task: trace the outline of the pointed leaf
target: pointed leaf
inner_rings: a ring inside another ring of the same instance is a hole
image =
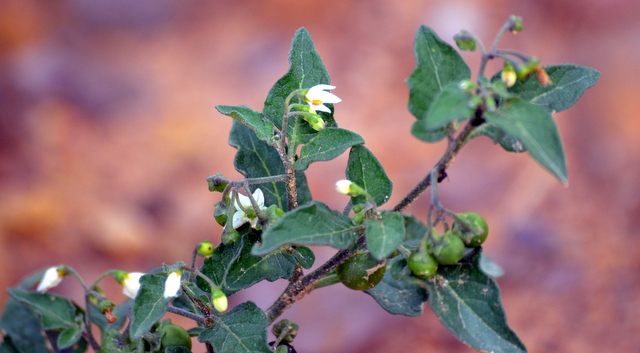
[[[268,322],[264,312],[257,307],[253,302],[245,302],[235,307],[229,312],[220,316],[214,316],[215,324],[212,326],[202,331],[198,338],[198,342],[210,342],[214,347],[216,353],[272,353],[266,342]]]
[[[407,267],[407,260],[398,256],[388,261],[387,265],[388,269],[380,283],[365,292],[373,297],[383,309],[387,310],[390,314],[397,314],[409,316],[417,316],[422,314],[428,297],[428,293],[424,284],[411,275]]]
[[[405,234],[404,219],[402,215],[396,212],[391,212],[383,215],[381,220],[364,219],[367,246],[372,256],[378,260],[386,258],[395,251],[405,238]]]
[[[300,152],[300,158],[294,163],[294,168],[298,170],[303,170],[307,169],[310,163],[317,161],[327,161],[335,158],[340,155],[348,148],[355,145],[364,143],[364,139],[359,135],[348,130],[337,128],[326,128],[318,132],[317,136],[312,139],[306,144],[302,148]]]
[[[587,89],[596,83],[600,75],[597,70],[583,66],[571,64],[565,64],[544,67],[553,83],[547,86],[542,86],[537,79],[536,75],[532,75],[527,79],[523,81],[517,81],[510,91],[519,95],[522,99],[531,103],[542,107],[549,111],[558,112],[562,111],[572,106]]]
[[[58,335],[57,342],[57,347],[60,349],[65,349],[70,347],[80,340],[83,332],[80,326],[73,326],[75,327],[70,327],[64,330]]]
[[[263,280],[274,281],[278,279],[291,277],[296,264],[295,256],[282,249],[262,256],[251,255],[252,242],[248,234],[241,234],[240,238],[235,243],[228,245],[220,244],[214,251],[211,257],[205,260],[201,270],[206,275],[229,296],[239,290],[249,287]],[[200,285],[204,290],[208,290],[208,286]]]
[[[138,339],[144,334],[165,314],[171,298],[164,298],[164,287],[167,276],[166,274],[146,274],[140,278],[140,282],[141,286],[132,306],[132,313],[130,329],[130,334],[132,339]]]
[[[40,293],[24,291],[19,289],[11,288],[7,290],[13,298],[26,305],[40,316],[42,328],[46,330],[59,329],[64,329],[69,327],[76,326],[75,320],[76,312],[76,308],[68,298],[49,293]]]
[[[519,100],[514,100],[508,102],[495,112],[485,112],[484,116],[487,122],[494,124],[507,133],[514,136],[521,141],[532,157],[548,170],[562,182],[566,184],[567,180],[567,174],[565,158],[559,134],[555,123],[551,116],[551,113],[543,108],[533,104]]]
[[[426,130],[431,131],[445,127],[450,123],[459,120],[466,120],[474,114],[475,110],[470,107],[470,101],[472,97],[472,93],[459,89],[459,82],[451,82],[445,86],[443,90],[435,97],[428,110],[426,117],[415,122],[414,126],[419,123],[423,124]]]
[[[493,280],[481,271],[478,262],[481,251],[477,251],[469,261],[453,266],[441,266],[436,275],[425,282],[431,295],[430,304],[431,308],[445,326],[461,340],[477,350],[489,352],[504,353],[523,353],[527,351],[523,344],[512,330],[507,325],[504,311],[501,303],[499,289]]]
[[[410,250],[414,250],[418,248],[420,242],[425,236],[428,230],[428,228],[419,220],[415,216],[409,215],[403,215],[404,219],[405,227],[405,236],[404,245],[410,249]]]
[[[222,114],[232,117],[252,130],[260,140],[269,142],[273,140],[274,134],[274,127],[273,123],[269,121],[259,112],[253,110],[245,106],[231,106],[219,105],[215,108]]]
[[[280,128],[285,110],[284,104],[287,97],[297,89],[307,89],[319,84],[330,84],[329,75],[317,51],[308,31],[304,28],[300,28],[294,35],[289,54],[290,67],[286,74],[278,80],[269,92],[264,105],[263,113]],[[288,125],[287,134],[290,140],[296,143],[304,143],[317,133],[307,123],[301,124],[302,119],[290,118]],[[336,126],[332,114],[320,113],[328,127]],[[295,128],[296,122],[301,126]]]
[[[22,353],[26,352],[33,353],[52,353],[47,347],[38,319],[32,310],[26,305],[19,302],[15,299],[9,298],[4,309],[0,323],[0,328],[4,333],[4,341],[6,343],[10,339],[12,346]]]
[[[361,187],[371,195],[378,206],[387,202],[392,192],[392,183],[377,158],[364,145],[355,145],[350,151],[346,174],[347,179],[355,183]],[[352,197],[353,204],[364,203],[366,200],[365,196]]]
[[[421,119],[425,118],[433,99],[443,90],[446,85],[452,82],[457,82],[470,77],[470,69],[463,60],[455,49],[438,37],[430,27],[422,25],[419,29],[416,35],[414,46],[414,51],[417,63],[415,69],[407,80],[407,83],[410,89],[410,95],[408,107],[410,111],[417,119]]]
[[[354,225],[349,217],[343,215],[339,212],[330,209],[324,204],[316,200],[306,205],[301,206],[286,214],[273,226],[268,229],[262,236],[263,242],[254,246],[252,253],[256,255],[264,255],[286,244],[301,245],[328,245],[340,249],[344,249],[350,246],[356,238],[357,231],[362,229],[362,225]]]
[[[235,120],[231,130],[229,144],[238,149],[234,162],[235,168],[247,178],[255,178],[282,175],[286,173],[279,156],[276,150],[265,142],[258,139],[253,131]],[[285,186],[283,182],[272,182],[258,185],[263,192],[265,197],[265,205],[276,204],[279,208],[287,210],[287,198]],[[310,201],[311,196],[305,175],[301,172],[296,172],[296,183],[298,194],[298,203],[302,205]]]

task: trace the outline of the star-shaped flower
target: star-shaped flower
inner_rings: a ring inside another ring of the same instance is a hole
[[[310,107],[314,112],[321,111],[331,113],[331,111],[328,107],[323,104],[327,103],[338,103],[342,101],[341,99],[332,93],[327,92],[337,87],[329,85],[324,84],[320,84],[312,87],[307,91],[304,97],[304,101],[308,103]]]
[[[258,218],[250,199],[248,197],[238,193],[238,199],[234,201],[234,205],[237,211],[233,214],[233,221],[232,225],[235,230],[245,223],[249,222],[252,228],[256,229]],[[260,210],[264,210],[268,209],[264,206],[264,197],[263,193],[261,189],[257,188],[252,195],[257,205]],[[246,209],[247,213],[244,213]]]

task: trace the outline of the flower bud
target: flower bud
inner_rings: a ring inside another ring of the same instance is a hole
[[[505,60],[503,69],[501,74],[501,78],[507,87],[512,87],[515,83],[517,79],[517,75],[515,70],[512,64]]]
[[[518,16],[513,15],[509,18],[508,23],[508,30],[513,33],[515,34],[523,30],[523,22],[522,18]]]
[[[134,300],[140,288],[140,278],[146,273],[134,272],[117,271],[113,276],[119,284],[120,283],[123,287],[123,294]]]
[[[68,273],[64,265],[59,265],[61,266],[56,266],[48,268],[45,272],[37,288],[37,291],[42,293],[48,290],[57,286]]]
[[[305,115],[305,120],[307,120],[312,128],[317,131],[319,131],[325,128],[325,123],[323,119],[318,115],[314,114],[310,114],[306,116]]]
[[[470,51],[475,51],[476,47],[476,44],[474,36],[469,32],[465,30],[463,30],[454,36],[454,39],[456,43],[456,44],[461,50]]]
[[[340,180],[335,184],[336,191],[342,194],[352,196],[356,196],[367,195],[364,189],[349,180]]]
[[[226,295],[218,288],[217,288],[212,291],[213,305],[214,307],[217,311],[222,312],[226,311],[228,308],[228,301]]]
[[[478,85],[473,81],[466,79],[461,81],[460,82],[459,87],[461,91],[471,92],[477,89],[478,87]]]
[[[207,240],[204,241],[198,244],[197,250],[197,254],[203,257],[208,258],[213,254],[214,248],[213,244]]]
[[[214,191],[223,192],[226,187],[228,184],[229,180],[220,173],[215,174],[215,175],[207,177],[207,179],[209,191],[214,192]]]
[[[182,272],[178,270],[169,273],[165,282],[164,295],[163,293],[164,298],[172,298],[178,296],[178,293],[181,287],[181,280]]]

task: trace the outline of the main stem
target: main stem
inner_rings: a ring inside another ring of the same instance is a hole
[[[445,153],[428,174],[415,186],[413,190],[391,210],[395,212],[402,212],[422,194],[431,184],[431,174],[433,170],[438,174],[438,181],[440,181],[446,177],[446,170],[454,161],[455,157],[466,143],[473,130],[481,123],[479,116],[482,115],[477,113],[475,117],[467,124],[452,143],[450,143]]]

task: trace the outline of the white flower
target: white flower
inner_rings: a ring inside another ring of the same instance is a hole
[[[134,272],[130,272],[132,273],[127,273],[123,275],[121,283],[123,287],[123,293],[131,299],[135,299],[140,287],[140,278],[146,273]]]
[[[311,109],[315,112],[320,111],[331,113],[331,110],[323,103],[338,103],[342,101],[339,97],[327,91],[337,88],[334,86],[324,84],[320,84],[310,88],[306,93],[304,99],[309,105]]]
[[[233,221],[232,225],[235,230],[248,221],[251,225],[251,227],[255,229],[258,221],[258,218],[250,199],[248,197],[238,193],[238,199],[234,200],[234,204],[236,211],[233,216]],[[257,188],[252,195],[257,205],[260,210],[265,210],[266,208],[264,205],[264,197],[263,193],[261,189]],[[249,211],[253,211],[248,214],[243,211],[242,208],[246,209]]]
[[[55,266],[47,269],[42,278],[37,288],[37,291],[42,293],[48,290],[57,286],[67,274],[62,266]]]
[[[182,273],[179,271],[172,271],[168,276],[165,282],[164,294],[164,298],[169,298],[176,297],[181,287],[181,277]]]
[[[339,180],[335,185],[336,191],[342,194],[347,195],[351,192],[351,188],[352,182],[349,180]]]

